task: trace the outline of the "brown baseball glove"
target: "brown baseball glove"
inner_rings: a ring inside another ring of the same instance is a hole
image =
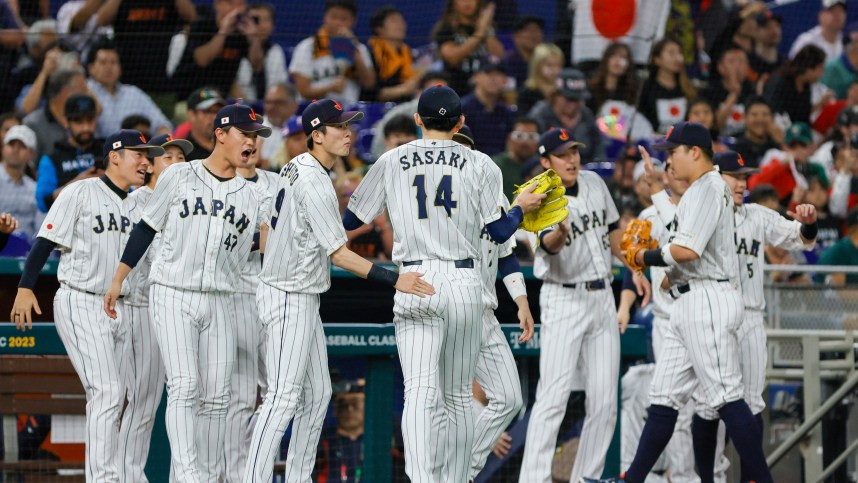
[[[621,247],[625,252],[625,258],[628,265],[635,270],[642,271],[647,267],[640,265],[635,262],[636,254],[642,250],[650,250],[658,248],[658,241],[651,237],[652,222],[645,220],[635,219],[630,222],[622,236]]]

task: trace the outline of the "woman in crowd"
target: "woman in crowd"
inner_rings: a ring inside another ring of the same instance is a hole
[[[638,89],[636,74],[633,63],[632,51],[625,43],[616,42],[610,44],[606,47],[596,73],[589,83],[592,96],[587,104],[590,109],[598,115],[600,109],[607,99],[621,101],[632,107],[636,105]]]
[[[518,112],[527,113],[539,100],[550,99],[552,94],[556,91],[558,76],[564,65],[563,52],[556,44],[544,43],[536,47],[530,63],[528,77],[518,94],[517,100]]]
[[[785,126],[798,122],[811,123],[811,114],[815,108],[812,99],[812,86],[823,76],[826,54],[822,49],[814,45],[807,45],[801,49],[785,68],[782,74],[774,77],[766,86],[765,94],[776,114],[789,116],[789,122],[784,123]],[[827,98],[822,100],[827,102]]]
[[[688,105],[688,100],[696,97],[696,92],[686,74],[684,60],[679,43],[669,38],[665,38],[654,44],[649,69],[649,78],[644,82],[640,99],[639,111],[647,118],[657,132],[665,133],[669,127],[685,118]]]

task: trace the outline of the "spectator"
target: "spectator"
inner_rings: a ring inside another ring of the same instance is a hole
[[[845,48],[845,52],[836,58],[828,62],[825,67],[821,82],[834,91],[837,98],[842,99],[846,98],[849,87],[858,80],[858,73],[855,72],[858,67],[858,42],[853,41],[847,44]]]
[[[816,264],[819,256],[826,250],[837,242],[840,237],[843,224],[843,218],[834,216],[830,213],[828,186],[824,181],[817,176],[810,175],[808,179],[808,189],[797,196],[796,203],[806,203],[811,204],[816,208],[817,214],[818,233],[814,249],[805,253],[808,263]]]
[[[31,106],[26,110],[22,109],[21,101],[24,97],[21,93],[25,86],[34,83],[40,72],[46,58],[52,50],[61,52],[70,50],[63,43],[59,42],[59,37],[57,31],[57,22],[53,20],[39,20],[28,28],[26,35],[26,54],[20,56],[16,65],[9,72],[8,84],[3,88],[8,89],[11,95],[16,96],[16,109],[23,114],[27,114],[37,107],[36,105]],[[38,90],[38,97],[41,97],[41,90]]]
[[[756,16],[756,29],[754,29],[754,50],[748,54],[748,59],[750,71],[749,77],[754,81],[765,81],[769,75],[786,63],[787,59],[778,49],[782,36],[782,28],[783,18],[767,9]]]
[[[263,69],[265,55],[261,39],[258,34],[259,26],[245,12],[245,0],[213,0],[214,12],[201,16],[191,25],[187,38],[187,43],[180,63],[172,79],[179,84],[178,96],[182,97],[188,94],[202,79],[222,92],[238,97],[242,96],[235,82],[241,60],[246,57],[254,71]]]
[[[7,245],[10,235],[18,229],[18,221],[11,214],[0,212],[0,252],[2,252]]]
[[[151,137],[151,122],[144,116],[136,114],[126,116],[121,122],[120,129],[129,129],[138,131],[146,137],[147,139]]]
[[[376,84],[376,77],[369,51],[355,36],[352,30],[357,19],[357,6],[353,0],[326,0],[322,26],[315,35],[301,41],[294,49],[289,69],[298,92],[303,99],[314,99],[326,97],[334,98],[344,105],[358,102],[361,89],[373,89]]]
[[[684,119],[686,115],[688,100],[696,97],[696,92],[685,73],[685,65],[679,43],[669,38],[664,38],[653,45],[649,70],[649,76],[643,85],[640,97],[639,112],[643,114],[657,132],[664,133],[674,124]]]
[[[45,19],[50,18],[50,2],[46,0],[36,0],[24,1],[18,0],[17,2],[13,1],[8,3],[14,8],[15,8],[20,19],[26,24],[31,24],[41,19]]]
[[[16,61],[18,49],[23,45],[25,40],[24,33],[24,28],[19,21],[15,12],[10,7],[8,0],[4,0],[0,2],[0,72],[10,72]],[[17,93],[9,92],[5,86],[0,87],[0,112],[4,112],[9,111],[12,106],[12,101]]]
[[[383,128],[384,148],[388,151],[395,148],[417,139],[418,130],[413,118],[413,116],[409,116],[405,114],[401,114],[394,117],[387,122]]]
[[[582,165],[604,159],[604,148],[601,134],[596,125],[594,115],[584,104],[590,96],[583,73],[575,69],[564,69],[558,77],[559,85],[558,89],[549,100],[541,101],[535,105],[528,115],[540,124],[540,130],[544,132],[551,128],[564,128],[568,130],[573,139],[584,144],[579,147]]]
[[[755,87],[748,77],[748,61],[746,52],[737,46],[733,46],[724,50],[717,62],[717,77],[702,93],[702,97],[708,101],[716,111],[716,121],[719,131],[727,136],[733,136],[744,131],[745,113],[745,100],[755,94]]]
[[[21,88],[15,101],[15,109],[24,116],[45,105],[45,89],[51,75],[58,70],[82,69],[79,56],[76,52],[70,51],[69,47],[62,41],[58,41],[49,47],[47,53],[41,63],[37,65],[31,64],[22,69],[12,81],[16,84],[11,88],[18,89],[18,84],[25,83]]]
[[[444,64],[444,69],[451,74],[452,81],[449,85],[463,97],[470,91],[468,82],[472,75],[479,69],[481,61],[491,55],[503,59],[506,50],[495,35],[494,27],[495,3],[487,3],[482,0],[447,0],[442,17],[434,27],[432,36],[438,47],[438,53]]]
[[[634,170],[638,162],[642,159],[637,146],[631,146],[624,151],[621,156],[615,163],[612,178],[604,180],[611,193],[616,206],[630,206],[636,202],[636,195],[634,189],[635,182],[634,177]]]
[[[404,114],[412,118],[417,109],[419,94],[426,88],[436,85],[449,85],[451,78],[448,73],[441,71],[429,71],[422,76],[419,84],[420,88],[412,100],[398,105],[385,113],[384,117],[373,127],[377,133],[383,133],[385,125],[393,118],[399,115]],[[376,158],[385,152],[383,136],[375,135],[372,142],[372,153]]]
[[[812,174],[829,183],[823,166],[808,162],[813,150],[813,140],[810,126],[804,123],[795,123],[787,130],[783,151],[771,150],[761,163],[761,172],[751,176],[748,181],[748,188],[752,189],[761,184],[771,184],[777,192],[779,200],[784,207],[789,205],[796,186],[807,187],[807,177]]]
[[[503,191],[505,196],[511,200],[515,189],[515,185],[523,183],[522,172],[523,165],[530,159],[537,155],[540,134],[537,122],[532,119],[524,117],[516,120],[512,127],[512,131],[507,135],[505,151],[496,155],[492,159],[500,167],[503,177]]]
[[[66,137],[66,128],[67,122],[64,114],[66,103],[70,96],[87,92],[86,79],[81,69],[58,69],[49,76],[45,89],[46,105],[35,110],[24,118],[23,123],[35,131],[37,136],[36,159],[40,159],[47,152],[53,149],[54,144]]]
[[[104,170],[100,163],[95,161],[101,158],[103,141],[95,138],[95,130],[97,123],[97,113],[95,99],[85,94],[75,94],[67,99],[64,109],[64,117],[68,126],[68,134],[51,146],[39,160],[36,193],[36,200],[40,210],[46,214],[63,189],[72,182],[102,175]]]
[[[88,51],[88,45],[91,40],[101,37],[115,38],[115,34],[111,25],[99,26],[98,11],[104,2],[100,0],[71,0],[64,3],[57,12],[57,31],[72,49],[82,53],[85,58]]]
[[[281,135],[283,142],[281,146],[270,161],[271,169],[278,171],[292,159],[300,154],[307,152],[307,136],[304,134],[300,116],[292,115],[287,121],[281,131]]]
[[[767,208],[777,211],[781,210],[779,197],[777,192],[771,184],[761,184],[749,190],[748,198],[748,202],[759,204]]]
[[[772,149],[780,149],[781,145],[773,135],[776,129],[771,108],[762,97],[754,97],[746,101],[745,120],[745,131],[736,138],[733,150],[740,154],[749,167],[755,168],[759,166],[766,152]]]
[[[2,145],[4,141],[5,136],[12,127],[21,124],[20,118],[14,113],[10,112],[6,113],[0,114],[0,145]]]
[[[812,95],[812,85],[821,78],[824,71],[825,59],[825,51],[814,45],[807,45],[798,52],[786,66],[782,75],[776,76],[766,85],[765,94],[772,106],[775,113],[787,115],[790,123],[802,122],[809,124],[811,120],[811,114],[813,110]]]
[[[203,87],[192,92],[187,101],[187,115],[191,128],[186,137],[193,145],[193,151],[185,158],[189,161],[208,158],[215,146],[211,134],[214,130],[214,122],[217,112],[226,104],[217,91],[208,87]]]
[[[91,91],[96,97],[102,106],[102,112],[98,119],[96,135],[102,138],[120,129],[122,119],[130,114],[139,114],[147,117],[157,134],[165,134],[171,132],[173,126],[149,96],[139,88],[135,86],[119,82],[122,71],[119,55],[114,44],[108,40],[92,45],[88,67],[90,78],[87,83]]]
[[[168,79],[166,72],[171,36],[181,29],[185,23],[194,22],[197,18],[197,12],[192,0],[106,0],[98,11],[98,22],[100,26],[113,25],[115,32],[115,40],[119,57],[125,61],[122,80],[126,83],[134,84],[151,96],[165,113],[175,102],[176,84]],[[197,28],[191,30],[204,42],[200,37],[204,35],[198,23]],[[197,82],[204,78],[208,82],[214,82],[218,77],[197,77]],[[243,0],[228,0],[227,4],[235,1],[243,4]],[[214,1],[216,9],[221,0]],[[190,58],[186,62],[189,66],[193,64]]]
[[[254,69],[249,58],[245,57],[241,59],[237,74],[238,87],[245,100],[252,102],[265,97],[266,92],[277,85],[288,83],[288,77],[285,52],[279,43],[272,42],[271,37],[275,27],[274,20],[274,6],[268,3],[255,3],[248,7],[247,14],[257,26],[256,34],[262,46],[264,60]],[[270,139],[266,139],[267,144]]]
[[[633,206],[638,210],[634,212],[633,216],[653,204],[651,197],[652,195],[652,190],[649,182],[644,179],[645,169],[645,162],[642,160],[636,162],[633,169],[633,189],[636,198],[633,202],[624,204],[624,206]],[[662,179],[664,171],[664,164],[658,164],[653,166],[657,175],[657,179]]]
[[[829,203],[829,209],[834,216],[845,217],[847,213],[858,205],[858,185],[855,181],[858,174],[858,145],[852,144],[850,139],[843,143],[834,145],[832,152],[834,159],[835,173]]]
[[[272,128],[272,135],[263,141],[261,152],[261,160],[263,164],[269,164],[276,153],[283,143],[283,138],[280,133],[284,124],[297,110],[296,91],[292,85],[282,81],[269,87],[264,96],[264,115],[263,125]]]
[[[530,15],[519,17],[513,29],[513,48],[507,52],[507,64],[509,68],[509,73],[515,80],[515,87],[519,88],[523,86],[528,77],[529,71],[529,65],[534,55],[535,50],[537,46],[543,43],[545,23],[543,19],[539,17]]]
[[[405,102],[411,99],[419,88],[420,74],[413,69],[410,47],[405,43],[407,29],[407,25],[401,12],[395,7],[388,5],[376,10],[370,20],[370,27],[374,35],[368,40],[368,45],[377,77],[377,83],[371,97],[379,101]]]
[[[39,228],[41,218],[36,203],[36,182],[25,173],[35,154],[36,136],[34,132],[26,126],[19,125],[11,128],[5,137],[2,149],[2,169],[0,169],[0,212],[8,212],[17,218],[19,222],[18,229],[26,234],[27,238],[34,237]]]
[[[602,106],[607,100],[614,100],[623,102],[630,107],[634,107],[637,103],[638,85],[631,51],[627,44],[616,42],[608,45],[605,49],[595,75],[589,82],[590,91],[593,95],[587,104],[593,113],[599,113]]]
[[[809,45],[816,46],[823,51],[828,61],[834,60],[842,54],[843,49],[842,32],[846,22],[846,0],[821,0],[822,7],[818,14],[818,25],[810,30],[799,35],[795,40],[789,52],[790,58],[795,58],[802,49]]]
[[[506,82],[506,70],[504,65],[498,61],[489,59],[482,61],[478,70],[473,74],[472,83],[474,87],[472,92],[461,99],[462,111],[475,136],[476,149],[490,156],[500,153],[504,150],[506,136],[512,129],[515,117],[514,112],[501,101],[501,92]]]
[[[685,120],[701,124],[709,130],[714,143],[718,139],[719,131],[715,121],[715,114],[711,104],[704,99],[699,98],[689,101],[688,108]],[[716,153],[719,151],[713,147]]]
[[[361,475],[364,463],[364,412],[365,408],[364,381],[360,379],[353,382],[342,382],[334,384],[334,416],[336,420],[336,427],[332,430],[328,429],[321,437],[315,473],[319,481],[354,483],[362,481]]]
[[[564,65],[563,51],[557,45],[543,43],[537,46],[529,64],[528,76],[518,93],[517,100],[518,111],[524,113],[529,112],[537,102],[551,98],[556,90],[559,82],[558,77]]]
[[[819,260],[819,265],[845,266],[853,267],[858,266],[858,209],[853,209],[848,214],[846,219],[847,231],[845,236],[822,254]],[[855,273],[847,275],[843,273],[832,273],[827,282],[833,285],[853,284],[858,284],[858,273]]]
[[[385,260],[391,260],[393,245],[393,232],[388,222],[386,214],[382,213],[369,224],[364,225],[357,229],[347,232],[348,238],[347,247],[353,251],[366,258]],[[333,184],[338,198],[341,216],[345,213],[349,200],[363,177],[360,173],[349,171],[337,177]]]

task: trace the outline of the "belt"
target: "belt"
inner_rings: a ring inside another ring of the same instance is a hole
[[[104,297],[104,294],[99,294],[88,291],[83,291],[84,293],[95,296]],[[119,295],[118,299],[121,299],[125,297],[124,295]]]
[[[674,300],[678,299],[682,295],[689,292],[691,290],[690,283],[685,284],[673,287],[669,291],[669,293]],[[728,282],[728,279],[719,279],[714,282]]]
[[[473,259],[463,259],[461,260],[456,260],[452,262],[456,268],[474,268],[474,263]],[[415,260],[409,261],[402,262],[402,266],[412,266],[419,265],[423,264],[423,260]]]
[[[605,289],[608,285],[604,279],[599,279],[601,280],[596,280],[578,283],[566,284],[561,284],[565,288],[570,288],[574,289],[579,287],[579,286],[589,291]]]

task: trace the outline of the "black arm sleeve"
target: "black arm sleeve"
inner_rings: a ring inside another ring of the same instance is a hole
[[[31,290],[35,287],[39,274],[50,254],[56,246],[56,243],[41,237],[37,237],[36,240],[27,257],[21,279],[18,285],[19,288],[26,288]]]
[[[120,262],[125,264],[132,268],[140,261],[151,244],[157,232],[150,226],[141,220],[135,226],[131,232],[130,236],[122,255]]]
[[[5,247],[8,242],[9,238],[9,234],[4,233],[0,233],[0,251],[2,251]]]

